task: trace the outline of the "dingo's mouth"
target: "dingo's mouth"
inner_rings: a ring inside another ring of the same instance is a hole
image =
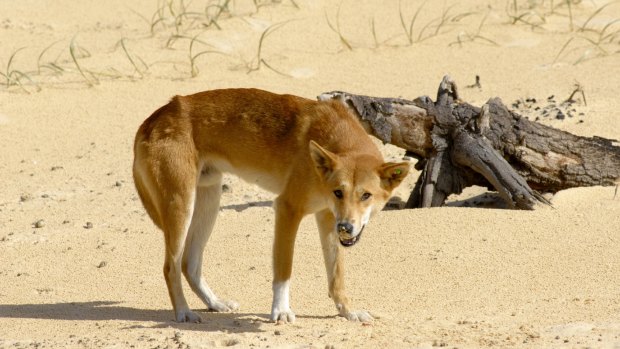
[[[363,232],[364,228],[363,226],[362,229],[359,234],[354,237],[350,238],[342,237],[344,236],[339,236],[339,239],[342,246],[346,247],[350,247],[354,245],[360,240],[362,232]]]

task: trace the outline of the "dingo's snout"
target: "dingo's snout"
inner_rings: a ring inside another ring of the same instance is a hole
[[[359,232],[356,235],[355,230],[356,230],[354,225],[348,222],[340,222],[342,223],[337,223],[336,228],[339,238],[341,245],[345,247],[350,247],[357,243],[361,237],[362,232],[364,227],[362,226]]]
[[[347,234],[352,235],[354,230],[354,226],[350,223],[348,222],[344,222],[342,223],[338,223],[337,226],[337,230],[339,234]]]

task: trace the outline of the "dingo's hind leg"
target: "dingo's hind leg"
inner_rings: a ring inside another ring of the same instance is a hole
[[[164,233],[165,243],[165,258],[163,270],[170,297],[175,313],[175,321],[180,322],[201,322],[200,316],[189,309],[182,288],[182,262],[187,234],[193,214],[196,190],[196,167],[194,158],[191,150],[182,152],[178,151],[171,154],[165,152],[153,153],[160,155],[155,158],[148,158],[158,166],[147,166],[153,170],[153,177],[157,186],[156,190],[158,198],[158,210],[161,214],[161,227]],[[181,148],[182,144],[177,145]]]
[[[221,182],[222,176],[220,172],[216,173],[210,171],[208,181],[202,178],[200,178],[196,190],[196,194],[194,208],[194,212],[185,245],[186,245],[183,257],[183,272],[191,288],[208,307],[211,311],[224,312],[233,311],[238,309],[238,304],[233,301],[226,301],[220,300],[210,288],[202,275],[202,268],[204,248],[212,232],[219,211],[219,207],[221,192]]]

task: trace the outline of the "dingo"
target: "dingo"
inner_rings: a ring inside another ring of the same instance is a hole
[[[212,311],[232,311],[239,307],[234,301],[222,301],[212,291],[201,274],[204,248],[211,233],[219,208],[223,173],[233,173],[278,195],[274,201],[275,219],[275,236],[273,246],[273,298],[271,321],[294,322],[295,316],[289,305],[289,281],[291,274],[295,238],[300,222],[305,215],[314,213],[319,229],[327,274],[329,296],[333,298],[340,315],[350,320],[369,321],[373,319],[367,311],[353,311],[345,293],[342,248],[352,246],[358,241],[371,215],[382,209],[394,188],[403,180],[409,169],[408,163],[386,163],[358,120],[336,101],[318,102],[290,95],[279,95],[255,89],[228,89],[208,91],[188,96],[177,96],[146,119],[137,132],[134,148],[133,174],[137,190],[147,212],[156,225],[164,232],[166,253],[163,271],[177,322],[200,322],[201,318],[189,308],[183,293],[181,273],[185,275],[192,289]]]

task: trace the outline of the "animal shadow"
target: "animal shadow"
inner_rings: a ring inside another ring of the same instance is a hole
[[[169,310],[143,309],[121,306],[121,302],[105,301],[93,301],[91,302],[76,302],[41,304],[0,304],[0,318],[9,318],[38,319],[85,321],[124,320],[147,323],[130,326],[130,328],[152,328],[173,327],[186,330],[205,331],[219,331],[226,330],[233,333],[258,332],[264,332],[260,329],[261,325],[269,321],[266,314],[233,313],[217,313],[205,311],[200,312],[203,322],[198,324],[178,323],[173,321],[173,312]]]

